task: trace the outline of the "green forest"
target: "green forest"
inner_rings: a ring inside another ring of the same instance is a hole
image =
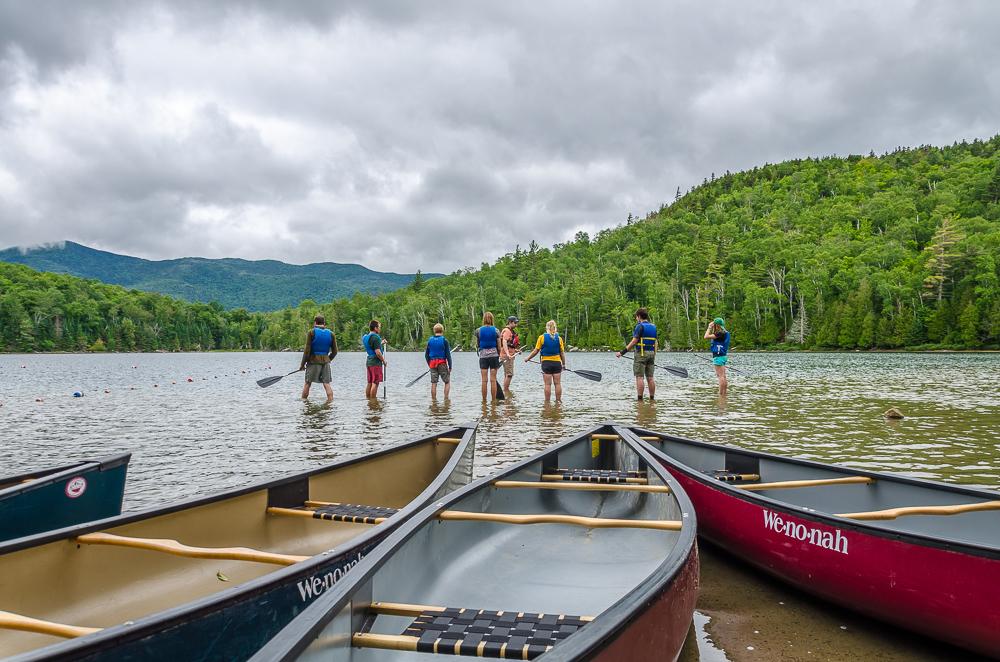
[[[454,343],[467,342],[485,310],[520,316],[522,337],[535,336],[549,319],[556,319],[569,344],[581,348],[620,347],[630,333],[634,309],[646,305],[660,330],[661,343],[677,350],[703,346],[703,328],[712,317],[725,316],[736,349],[975,349],[1000,347],[1000,136],[942,147],[899,148],[889,154],[799,159],[709,178],[661,209],[591,236],[581,232],[571,241],[548,248],[533,242],[490,263],[427,281],[418,275],[408,287],[384,295],[361,295],[320,304],[305,300],[298,307],[267,313],[227,310],[216,304],[189,304],[165,297],[0,263],[0,346],[9,351],[298,348],[313,314],[324,312],[346,350],[357,344],[370,318],[379,318],[394,349],[421,349],[435,322],[442,322]]]

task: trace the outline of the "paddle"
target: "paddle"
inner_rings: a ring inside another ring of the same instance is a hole
[[[413,380],[406,385],[406,389],[407,388],[411,387],[419,381],[431,371],[429,369],[423,373]],[[453,353],[461,350],[461,345],[451,350]]]
[[[262,388],[266,388],[278,382],[283,379],[283,378],[303,371],[305,369],[300,369],[284,375],[272,376],[261,379],[256,382],[258,386]]]
[[[576,374],[586,379],[593,381],[600,382],[603,377],[602,373],[586,370],[574,370],[563,367],[563,370]],[[541,363],[537,361],[531,360],[530,363],[541,365]]]
[[[726,365],[727,369],[742,375],[748,376],[748,373],[742,371],[736,368]],[[693,354],[703,360],[709,361],[709,362],[714,364],[713,360],[703,356],[699,354]]]
[[[387,372],[385,362],[383,362],[383,399],[387,398],[387,389],[386,374]],[[383,338],[382,343],[382,347],[383,359],[386,353],[388,345],[387,342]]]
[[[662,369],[675,376],[683,378],[688,378],[690,373],[684,368],[672,366],[664,366],[654,363],[654,366]],[[634,361],[634,358],[623,353],[621,356],[630,360]]]

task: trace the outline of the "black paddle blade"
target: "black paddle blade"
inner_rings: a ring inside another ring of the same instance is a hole
[[[430,372],[426,371],[413,380],[406,385],[407,388],[411,387],[419,381]]]
[[[689,374],[687,370],[683,368],[671,366],[661,366],[671,374],[683,378],[688,378]]]
[[[278,382],[284,378],[284,375],[278,375],[264,378],[256,381],[257,385],[262,388],[266,388]]]
[[[601,373],[593,371],[585,370],[570,370],[570,371],[586,379],[593,381],[600,382],[603,376]]]
[[[506,397],[504,392],[502,386],[499,381],[496,381],[496,396],[498,400],[505,400]]]

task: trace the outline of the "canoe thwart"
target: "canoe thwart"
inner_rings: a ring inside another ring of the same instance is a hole
[[[666,486],[641,484],[617,484],[555,481],[548,482],[500,480],[493,483],[496,488],[527,488],[546,489],[592,491],[625,491],[649,493],[670,493],[670,488]]]
[[[352,639],[353,646],[374,648],[507,659],[530,660],[544,653],[591,621],[593,617],[571,616],[556,614],[435,607],[389,603],[374,603],[371,610],[377,613],[416,617],[401,635],[376,634],[368,632],[355,634]]]
[[[631,471],[584,469],[551,469],[540,477],[544,481],[572,481],[613,484],[618,483],[647,484],[646,471]]]
[[[595,433],[590,435],[591,440],[619,440],[620,436],[616,434]]]
[[[680,531],[682,522],[674,520],[640,520],[599,518],[580,516],[544,514],[513,514],[491,513],[459,511],[443,511],[438,514],[438,518],[442,520],[465,521],[484,521],[513,524],[565,524],[582,526],[592,528],[643,528],[674,531]]]
[[[67,638],[73,638],[86,635],[100,631],[101,628],[86,627],[63,624],[24,616],[10,612],[0,611],[0,629],[17,630]]]
[[[714,478],[723,482],[729,482],[733,483],[745,481],[753,481],[760,480],[760,475],[753,473],[738,473],[725,470],[716,470],[712,473]]]
[[[875,478],[860,476],[851,476],[843,478],[787,481],[774,482],[768,483],[760,483],[741,485],[735,485],[737,488],[749,491],[756,491],[774,489],[784,489],[853,484],[870,484],[875,482]]]
[[[1000,500],[969,504],[965,504],[934,506],[919,506],[901,507],[876,511],[839,514],[839,517],[861,520],[890,520],[905,516],[921,515],[948,516],[966,513],[993,510],[1000,510]]]
[[[439,437],[435,439],[436,442],[454,444],[458,444],[462,441],[460,438],[446,437]]]
[[[105,533],[91,533],[76,537],[75,542],[82,544],[105,545],[127,547],[162,552],[184,557],[255,562],[283,565],[291,565],[305,560],[311,557],[273,553],[243,547],[220,548],[208,548],[188,546],[175,540],[128,537]]]

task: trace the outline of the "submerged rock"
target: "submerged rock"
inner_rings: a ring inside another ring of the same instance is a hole
[[[904,415],[896,407],[891,407],[885,412],[884,412],[883,416],[888,419],[895,420],[903,419]]]

